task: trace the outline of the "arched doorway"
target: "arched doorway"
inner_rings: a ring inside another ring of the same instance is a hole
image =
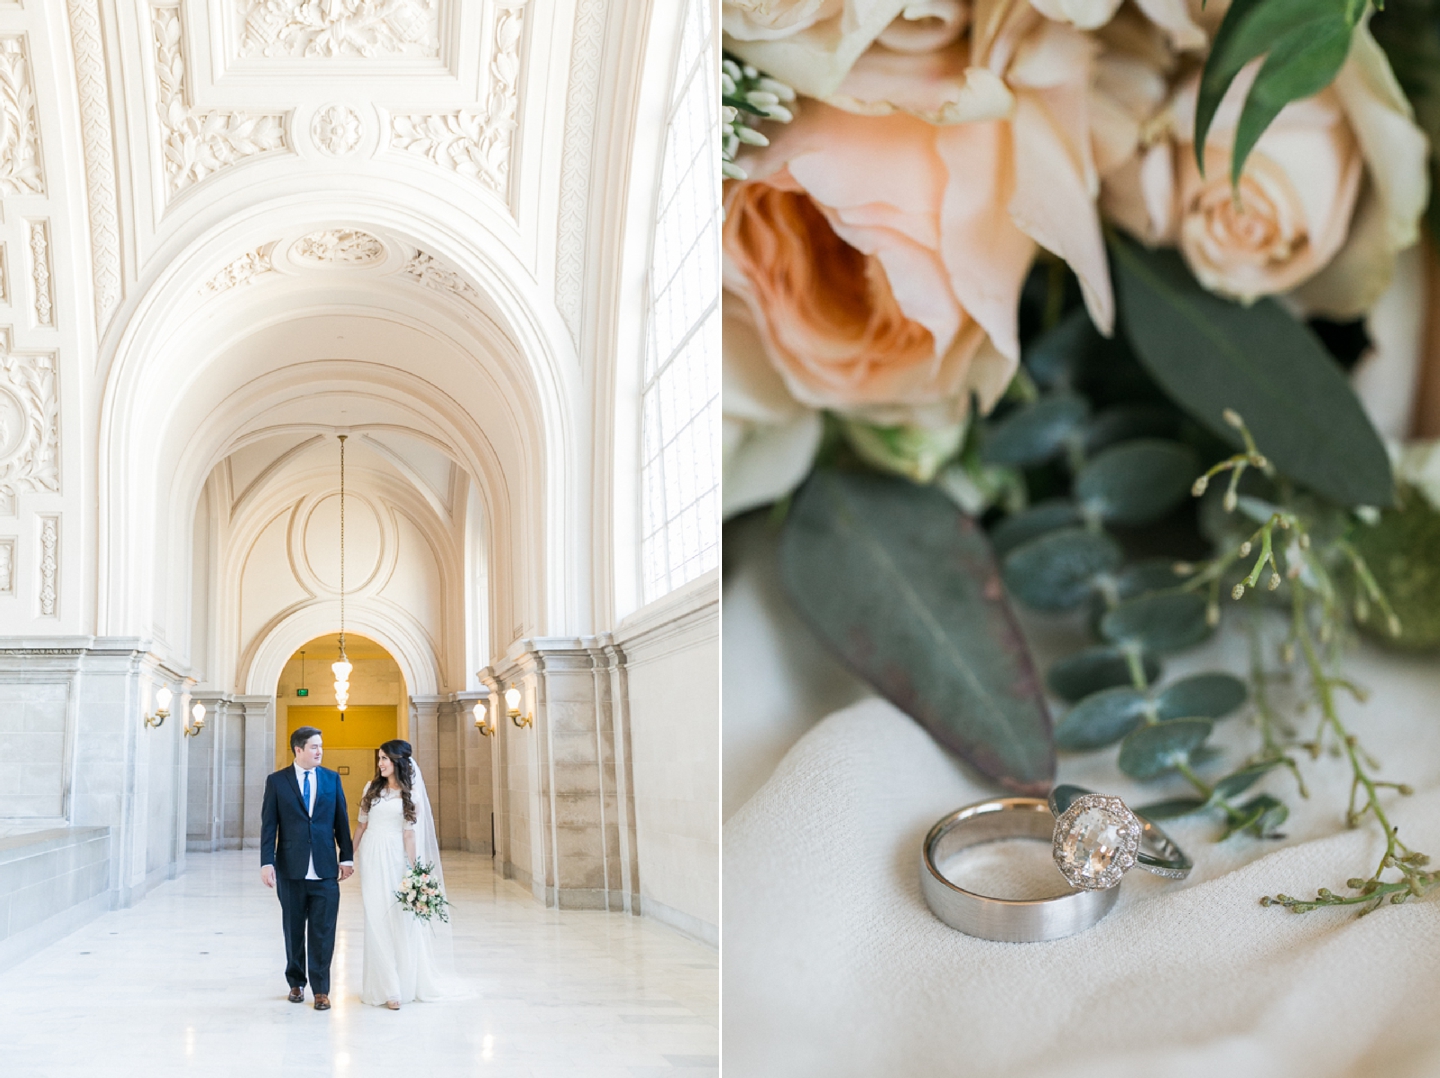
[[[293,758],[289,743],[290,734],[303,725],[321,729],[324,741],[324,766],[339,772],[353,831],[365,783],[373,776],[375,753],[381,743],[396,738],[409,738],[408,690],[401,666],[383,646],[363,636],[346,634],[346,655],[352,664],[350,701],[343,715],[336,707],[330,664],[339,654],[339,634],[332,634],[311,639],[294,653],[282,669],[275,690],[276,712],[276,769],[289,765]]]

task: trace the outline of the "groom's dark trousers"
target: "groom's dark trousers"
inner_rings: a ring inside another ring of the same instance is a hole
[[[354,860],[346,802],[338,773],[318,766],[311,774],[315,784],[313,811],[308,812],[293,765],[268,776],[262,806],[261,865],[275,865],[277,894],[281,903],[287,962],[285,978],[292,988],[304,987],[308,979],[312,993],[328,995],[339,899],[339,862]],[[306,879],[313,860],[315,879]]]

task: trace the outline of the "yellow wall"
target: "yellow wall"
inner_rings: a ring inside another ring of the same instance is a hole
[[[334,705],[309,705],[291,704],[287,709],[285,730],[277,738],[277,769],[293,762],[293,753],[289,746],[289,735],[302,726],[313,726],[321,731],[324,749],[322,765],[339,772],[348,807],[352,831],[355,827],[359,803],[366,783],[374,776],[376,751],[381,743],[397,738],[397,709],[395,705],[349,705],[343,719]]]

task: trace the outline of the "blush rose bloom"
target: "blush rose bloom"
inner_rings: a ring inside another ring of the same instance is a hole
[[[1247,302],[1264,295],[1289,294],[1304,311],[1344,319],[1359,317],[1373,306],[1393,278],[1396,254],[1418,240],[1420,217],[1428,199],[1427,144],[1381,50],[1364,25],[1357,28],[1348,59],[1331,88],[1285,107],[1257,143],[1242,174],[1238,207],[1230,190],[1230,150],[1243,99],[1259,62],[1244,70],[1223,101],[1206,142],[1204,177],[1194,162],[1193,131],[1198,75],[1184,82],[1168,112],[1172,169],[1147,166],[1135,190],[1150,216],[1147,240],[1176,243],[1199,281],[1209,289]]]
[[[987,411],[1004,391],[1018,362],[1017,306],[1020,292],[1035,246],[1005,212],[1014,190],[1009,125],[998,121],[938,127],[907,115],[865,117],[809,102],[799,117],[776,136],[774,144],[744,162],[751,179],[729,185],[723,239],[725,288],[746,304],[770,362],[796,401],[884,424],[913,423],[937,428],[965,416],[972,393]]]

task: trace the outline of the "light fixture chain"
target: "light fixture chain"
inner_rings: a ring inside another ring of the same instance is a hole
[[[340,445],[340,640],[342,656],[344,654],[345,632],[345,602],[346,598],[345,573],[345,449],[346,435],[339,435]]]

